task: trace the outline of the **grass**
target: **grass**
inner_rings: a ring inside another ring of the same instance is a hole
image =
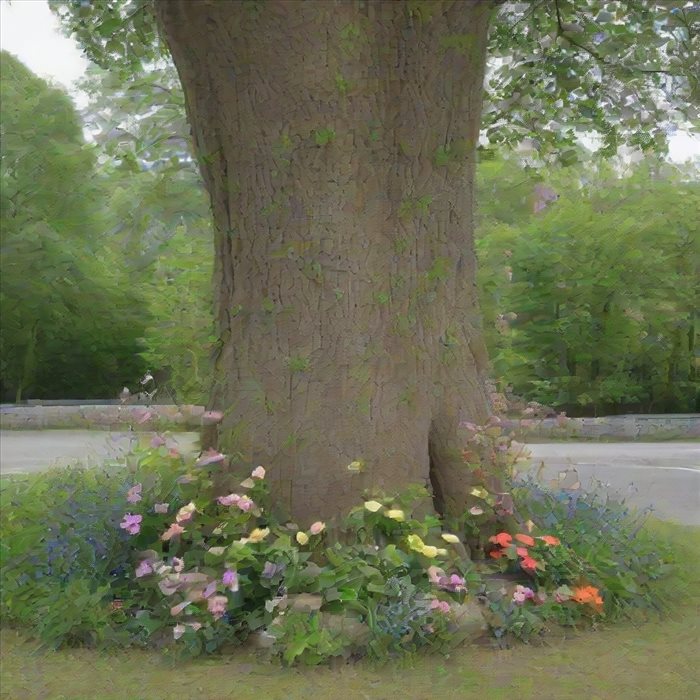
[[[229,656],[176,664],[156,653],[128,651],[107,653],[79,648],[44,653],[25,637],[12,630],[0,631],[0,698],[11,700],[154,700],[180,698],[255,700],[331,700],[339,697],[348,700],[385,700],[482,699],[601,700],[687,700],[700,697],[700,671],[696,652],[700,635],[700,529],[656,522],[651,525],[659,537],[670,538],[679,558],[678,575],[662,584],[670,609],[661,617],[637,624],[630,622],[579,633],[538,646],[520,646],[504,651],[473,647],[461,648],[447,657],[421,657],[401,660],[380,668],[364,663],[337,668],[285,669],[257,658],[252,652],[241,651]]]

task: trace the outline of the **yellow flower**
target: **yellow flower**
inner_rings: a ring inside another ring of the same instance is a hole
[[[432,558],[436,557],[438,554],[438,548],[434,546],[424,545],[421,551],[422,554],[427,557]]]
[[[437,554],[440,556],[446,556],[449,554],[448,553],[447,549],[443,548],[438,548],[437,550]]]
[[[398,509],[394,509],[396,510],[391,510],[387,511],[386,516],[399,522],[403,522],[405,519],[405,515],[403,511]]]
[[[307,534],[304,532],[300,531],[296,533],[296,540],[299,545],[305,545],[309,542],[309,538]]]
[[[364,508],[370,512],[375,513],[382,509],[383,505],[376,501],[372,500],[364,503]]]
[[[488,492],[482,487],[475,487],[470,491],[471,495],[482,499],[486,499],[488,496]]]
[[[417,535],[408,535],[407,542],[410,548],[415,551],[422,552],[425,547],[425,545],[421,538]]]
[[[364,471],[365,464],[363,460],[355,460],[348,465],[347,468],[349,471],[357,473]]]
[[[249,537],[240,539],[240,542],[244,544],[249,542],[254,543],[258,543],[262,541],[269,533],[269,528],[256,528],[251,532]]]
[[[441,536],[443,540],[451,544],[455,544],[460,542],[459,538],[456,535],[449,533],[442,533]]]

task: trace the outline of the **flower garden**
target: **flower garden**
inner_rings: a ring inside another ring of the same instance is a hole
[[[482,485],[471,490],[472,504],[460,519],[442,520],[429,510],[429,494],[418,485],[399,495],[369,494],[339,523],[316,521],[305,527],[278,520],[269,504],[266,468],[258,466],[231,492],[217,492],[217,473],[225,466],[226,456],[210,449],[195,461],[182,458],[172,437],[160,434],[128,458],[127,466],[60,470],[4,481],[0,494],[2,613],[4,623],[29,632],[47,645],[156,648],[177,658],[228,652],[243,644],[288,664],[320,664],[335,658],[347,661],[367,657],[381,661],[421,650],[445,653],[464,641],[500,647],[540,640],[560,628],[595,627],[641,611],[661,610],[664,602],[658,582],[674,570],[671,553],[643,527],[644,515],[598,494],[547,488],[514,473],[523,454],[492,420],[486,427],[470,426],[464,466],[480,475],[492,467],[510,473],[508,493],[494,493]]]

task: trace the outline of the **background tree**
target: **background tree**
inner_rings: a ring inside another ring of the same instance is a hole
[[[270,467],[277,505],[300,521],[345,510],[366,487],[396,491],[412,481],[432,484],[437,509],[458,512],[464,507],[470,479],[461,462],[460,420],[484,421],[489,411],[482,381],[488,368],[479,322],[472,237],[473,184],[489,26],[496,2],[191,2],[61,3],[60,10],[93,59],[134,69],[155,56],[144,47],[154,38],[151,8],[176,64],[183,85],[197,153],[214,214],[217,353],[212,406],[223,409],[222,446],[239,466],[263,462]],[[688,76],[696,27],[684,3],[611,2],[553,2],[507,5],[492,33],[493,50],[508,55],[493,72],[491,114],[510,113],[515,139],[540,126],[534,115],[552,94],[552,109],[590,130],[601,129],[608,149],[624,137],[649,148],[662,145],[662,128],[653,122],[662,76],[670,76],[678,101],[696,88]],[[495,116],[487,134],[509,131]],[[365,465],[360,476],[347,471],[347,464]],[[557,139],[540,139],[542,153]],[[675,41],[684,45],[677,66]],[[563,142],[574,137],[566,126]],[[634,74],[633,95],[626,91]],[[615,128],[624,119],[631,128]]]
[[[169,64],[160,67],[152,67],[125,84],[115,74],[93,68],[80,87],[91,97],[83,118],[94,140],[102,177],[111,194],[106,212],[112,246],[123,261],[123,268],[131,286],[143,297],[147,311],[141,355],[156,374],[160,398],[200,404],[206,403],[211,385],[210,361],[214,340],[211,278],[212,268],[212,234],[211,217],[203,184],[191,152],[182,91],[174,67]]]
[[[137,340],[143,330],[138,316],[131,311],[141,305],[121,279],[119,263],[105,239],[100,203],[105,194],[96,181],[92,154],[83,141],[80,122],[68,96],[35,76],[9,53],[1,53],[0,120],[2,131],[0,158],[0,226],[2,230],[2,273],[0,277],[0,378],[2,399],[77,397],[82,398],[113,396],[123,384],[142,370]]]
[[[567,410],[571,414],[628,411],[691,411],[695,409],[697,388],[695,363],[697,294],[700,196],[698,182],[682,171],[651,158],[624,177],[604,166],[549,171],[547,183],[533,184],[532,176],[511,163],[507,169],[517,174],[506,180],[482,175],[482,190],[496,190],[495,202],[521,194],[521,212],[516,218],[517,202],[503,211],[486,204],[478,234],[479,273],[487,339],[495,372],[503,387],[510,385],[516,394]],[[548,203],[535,199],[538,189],[552,194]],[[505,192],[498,191],[505,181]]]

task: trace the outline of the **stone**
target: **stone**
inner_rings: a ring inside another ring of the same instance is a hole
[[[319,611],[323,603],[322,595],[305,593],[289,594],[288,597],[288,607],[299,612],[306,612],[310,613]]]
[[[474,601],[468,601],[464,603],[451,605],[452,614],[451,612],[450,632],[454,635],[455,641],[464,642],[462,641],[474,642],[480,639],[486,634],[488,634],[488,627],[484,615],[484,606]]]

